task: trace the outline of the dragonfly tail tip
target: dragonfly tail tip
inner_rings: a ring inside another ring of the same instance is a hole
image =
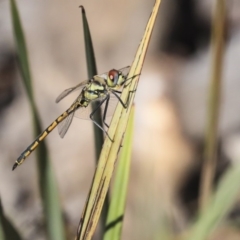
[[[13,168],[12,166],[12,171],[14,171],[18,165],[18,163],[14,163]]]

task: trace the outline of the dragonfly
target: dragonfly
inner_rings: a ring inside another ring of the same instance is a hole
[[[81,114],[81,110],[90,107],[89,104],[94,101],[98,101],[97,107],[91,111],[88,117],[98,127],[107,135],[111,141],[113,141],[110,137],[105,129],[96,122],[93,118],[94,114],[101,108],[103,108],[103,121],[104,125],[108,128],[109,127],[106,122],[106,118],[108,115],[108,111],[109,101],[114,97],[119,101],[124,108],[127,108],[130,98],[130,91],[125,103],[121,100],[120,94],[122,93],[122,89],[128,85],[128,82],[134,77],[128,78],[130,66],[128,66],[118,70],[113,69],[105,73],[98,75],[93,76],[92,78],[84,81],[73,87],[69,88],[65,90],[56,98],[56,104],[71,93],[77,90],[81,91],[76,99],[69,108],[58,117],[25,149],[17,159],[14,164],[12,170],[13,170],[18,166],[22,164],[25,160],[52,131],[58,126],[59,134],[62,139],[67,132],[72,122],[74,115]]]

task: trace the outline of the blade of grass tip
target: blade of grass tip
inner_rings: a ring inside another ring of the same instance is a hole
[[[110,206],[107,219],[105,232],[104,236],[104,240],[116,240],[121,239],[121,234],[123,222],[125,206],[126,204],[127,191],[130,168],[131,160],[132,145],[133,139],[134,117],[134,106],[132,106],[128,124],[125,137],[124,136],[123,147],[119,160],[114,181],[112,194]]]
[[[37,157],[39,176],[39,180],[40,191],[44,207],[44,210],[46,218],[48,234],[49,235],[48,239],[55,240],[53,239],[64,240],[65,238],[64,228],[60,203],[57,187],[56,181],[53,172],[52,167],[49,160],[49,156],[46,145],[43,141],[36,150],[37,152]],[[17,49],[19,65],[20,65],[20,70],[22,74],[22,78],[29,100],[33,117],[34,133],[36,135],[40,133],[42,128],[41,129],[40,119],[37,111],[32,89],[32,83],[27,51],[26,43],[18,11],[17,6],[14,0],[10,0],[11,7],[11,11],[13,26],[14,33]]]
[[[206,135],[204,155],[204,159],[202,171],[200,190],[200,210],[203,210],[207,202],[210,197],[212,190],[212,186],[215,173],[216,164],[217,138],[217,133],[219,118],[220,101],[221,93],[221,79],[223,63],[223,55],[225,42],[226,10],[225,4],[225,0],[216,0],[216,6],[214,15],[213,19],[212,40],[212,70],[210,82],[211,85],[209,91],[208,118],[207,122]]]
[[[135,57],[129,72],[128,78],[132,78],[131,82],[124,88],[121,97],[124,102],[126,102],[129,92],[132,92],[131,97],[129,102],[129,106],[127,109],[123,109],[122,105],[120,103],[118,104],[112,119],[108,132],[109,136],[113,136],[114,142],[112,142],[106,137],[103,148],[101,152],[100,158],[97,169],[96,169],[92,185],[88,200],[87,198],[85,209],[82,216],[79,228],[76,239],[91,239],[96,227],[105,197],[109,187],[109,183],[113,172],[114,166],[121,144],[128,120],[131,107],[134,97],[138,82],[139,77],[145,57],[147,49],[150,39],[157,14],[160,4],[161,0],[156,0],[155,4],[153,8],[152,13],[147,24],[144,35],[136,53]]]
[[[83,6],[79,6],[82,10],[82,16],[84,35],[85,49],[87,66],[88,72],[88,77],[89,79],[93,77],[95,75],[97,75],[97,69],[96,64],[94,51],[90,32],[85,10]],[[101,129],[94,124],[93,123],[94,129],[95,138],[96,158],[96,162],[98,161],[102,147],[103,143],[103,133]],[[103,127],[101,112],[100,108],[93,116],[95,121],[102,127]],[[99,102],[93,102],[92,106],[93,111],[98,106]]]
[[[89,27],[87,19],[85,10],[83,6],[80,6],[80,7],[82,11],[82,17],[84,34],[85,50],[86,58],[88,73],[88,77],[89,79],[93,77],[95,75],[97,75],[97,70],[95,57],[93,45]],[[104,137],[103,135],[103,131],[98,127],[94,124],[93,123],[94,130],[95,148],[95,152],[96,164],[97,164],[101,151],[103,144]],[[109,206],[109,198],[108,193],[103,206],[103,212],[102,210],[100,225],[101,223],[100,232],[100,239],[104,238],[103,237],[105,225],[106,220]],[[102,116],[101,112],[101,108],[99,108],[99,109],[93,116],[94,120],[103,128]],[[96,109],[99,104],[99,101],[94,101],[92,104],[92,110]]]
[[[193,239],[196,240],[205,240],[213,231],[228,212],[236,200],[239,195],[240,191],[240,166],[238,165],[230,168],[224,175],[218,187],[216,192],[213,196],[211,200],[202,213],[194,225],[192,226],[189,237],[185,239],[191,240]]]
[[[3,208],[1,202],[1,198],[0,201],[0,239],[3,240],[13,239],[16,240],[22,240],[21,236],[20,235],[16,229],[8,219],[5,215],[3,211]]]

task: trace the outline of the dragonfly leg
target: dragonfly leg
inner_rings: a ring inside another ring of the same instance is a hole
[[[96,112],[102,105],[109,97],[109,95],[107,95],[107,97],[102,100],[99,104],[92,112],[90,115],[90,118],[96,126],[97,126],[107,135],[109,139],[113,142],[113,141],[110,137],[107,131],[98,124],[93,118],[93,116]],[[105,110],[104,111],[105,113]]]
[[[141,73],[140,73],[138,74],[137,74],[129,78],[128,78],[124,81],[123,81],[121,85],[124,85],[124,87],[124,88],[128,86],[128,85],[132,82],[128,80],[131,80],[135,78],[135,77],[140,76]],[[125,86],[124,84],[128,81],[129,81],[129,84],[128,82]]]
[[[121,91],[119,91],[113,90],[112,92],[117,98],[125,109],[128,108],[129,103],[130,99],[130,94],[134,93],[136,90],[137,89],[130,91],[129,91],[126,103],[123,102],[120,96],[117,95],[117,93],[121,93]]]
[[[109,102],[110,96],[109,94],[106,100],[105,109],[104,107],[103,121],[104,125],[108,128],[109,128],[109,126],[106,122],[105,119],[106,121],[106,116]]]

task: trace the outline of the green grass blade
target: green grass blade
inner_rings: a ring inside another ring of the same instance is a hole
[[[90,191],[79,225],[76,239],[81,240],[85,239],[90,240],[96,228],[109,185],[112,175],[117,157],[124,135],[129,117],[131,106],[133,102],[138,83],[139,78],[150,40],[153,28],[161,1],[162,0],[156,0],[156,1],[149,19],[141,42],[139,45],[128,75],[128,78],[132,78],[131,82],[123,89],[121,96],[122,101],[126,102],[129,92],[132,92],[132,96],[129,100],[129,107],[125,110],[119,102],[113,116],[108,132],[109,136],[113,136],[113,143],[109,138],[105,138],[103,149],[102,149],[98,165],[94,177]]]
[[[132,107],[128,124],[125,137],[124,136],[123,148],[119,160],[114,181],[112,194],[110,206],[108,215],[107,219],[106,228],[104,236],[104,240],[117,240],[121,239],[121,234],[123,222],[125,206],[126,202],[128,182],[130,169],[133,137],[134,119],[134,107]]]
[[[92,76],[97,75],[97,70],[95,57],[92,40],[88,23],[85,10],[83,6],[80,6],[82,10],[82,17],[84,34],[85,50],[86,58],[88,73],[88,79],[92,78]],[[95,151],[96,164],[97,164],[101,151],[103,144],[104,139],[103,132],[100,128],[93,124],[94,129]],[[108,194],[107,196],[104,203],[103,210],[101,216],[100,238],[101,240],[104,233],[105,224],[106,222],[109,205],[109,199]],[[94,119],[99,125],[103,127],[103,124],[101,110],[100,108],[94,115]],[[99,103],[98,101],[94,101],[91,105],[93,110],[96,109]]]
[[[210,235],[230,209],[236,200],[240,192],[240,166],[231,167],[223,177],[219,185],[215,194],[209,204],[206,208],[192,228],[190,236],[186,239],[190,240],[194,239],[195,240],[204,240]]]
[[[41,172],[42,176],[40,179],[41,188],[41,192],[43,200],[44,210],[47,227],[48,237],[48,239],[53,240],[65,240],[66,236],[61,207],[58,189],[52,166],[51,165],[49,160],[48,159],[45,163],[45,169]]]
[[[53,240],[61,240],[65,239],[64,228],[59,198],[56,181],[53,172],[52,167],[49,160],[49,156],[46,145],[43,141],[36,150],[37,152],[37,157],[39,176],[39,185],[45,213],[47,225],[48,233],[48,239]],[[14,0],[11,0],[11,11],[13,26],[14,33],[18,56],[18,59],[23,82],[26,89],[27,94],[31,108],[33,118],[34,132],[35,135],[38,135],[42,130],[40,122],[39,117],[34,99],[32,88],[32,82],[31,78],[30,67],[28,59],[27,49],[24,35],[18,11],[17,6]]]
[[[30,99],[31,100],[33,99],[31,81],[31,77],[28,60],[27,50],[25,42],[25,39],[22,28],[18,11],[16,4],[14,0],[10,0],[11,5],[11,9],[12,19],[14,29],[15,41],[17,48],[20,67],[20,70],[23,77],[23,81],[27,92]]]
[[[9,239],[18,240],[22,240],[21,236],[20,235],[16,229],[12,224],[7,218],[4,214],[1,202],[1,198],[0,200],[0,240],[11,240]]]
[[[0,216],[0,240],[5,240],[5,236],[3,230],[2,223],[2,219]]]
[[[87,19],[85,10],[83,6],[80,6],[82,10],[82,17],[84,34],[85,50],[87,66],[88,73],[88,77],[89,79],[93,77],[95,75],[97,75],[97,70],[93,45],[91,36]],[[95,147],[96,163],[98,161],[103,144],[103,139],[104,139],[102,130],[94,124],[93,123],[94,129],[95,143]],[[98,110],[94,116],[93,116],[95,121],[101,126],[103,126],[101,111],[102,110]],[[92,104],[92,109],[96,109],[98,105],[98,101],[94,101]]]
[[[82,11],[82,16],[84,35],[85,49],[87,65],[88,73],[89,78],[97,74],[97,69],[96,64],[95,57],[92,40],[88,23],[86,15],[86,12],[83,6],[80,6],[80,7]]]

